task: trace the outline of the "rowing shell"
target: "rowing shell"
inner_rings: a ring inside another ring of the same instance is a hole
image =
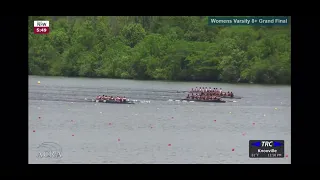
[[[226,101],[222,100],[204,100],[190,99],[180,99],[183,101],[188,101],[203,102],[207,102],[222,103],[226,103]]]
[[[225,96],[221,96],[221,98],[235,99],[241,99],[241,97],[233,96],[235,97]]]
[[[240,99],[243,97],[235,96],[234,97],[228,96],[222,96],[216,95],[214,96],[218,96],[222,98],[235,99]],[[202,93],[200,92],[191,92],[191,91],[188,93]]]
[[[132,101],[130,101],[128,100],[124,102],[122,102],[111,100],[98,100],[92,99],[92,102],[106,103],[121,104],[136,104]]]

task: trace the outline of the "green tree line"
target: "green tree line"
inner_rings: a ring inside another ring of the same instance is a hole
[[[205,81],[238,82],[273,84],[291,84],[291,26],[208,26],[208,17],[202,16],[80,16],[30,16],[29,21],[29,75],[97,77],[156,80]],[[50,33],[46,35],[38,35],[33,33],[33,20],[50,20]]]

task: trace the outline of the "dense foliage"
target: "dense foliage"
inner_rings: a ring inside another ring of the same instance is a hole
[[[131,16],[95,17],[80,16],[56,17],[33,16],[29,18],[29,74],[36,75],[71,76],[145,79],[174,80],[191,80],[237,82],[246,82],[276,84],[291,84],[291,26],[258,27],[244,26],[208,26],[207,17],[199,16],[182,16],[178,17],[166,16]],[[33,20],[50,20],[50,35],[33,35]]]

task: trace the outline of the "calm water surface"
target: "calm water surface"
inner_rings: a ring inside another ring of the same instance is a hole
[[[69,78],[29,76],[29,163],[260,163],[291,163],[291,86],[236,85],[211,83],[142,81],[103,79]],[[182,91],[186,91],[196,86],[215,87],[233,91],[235,95],[244,97],[234,102],[228,102],[223,104],[215,103],[187,102],[168,101],[172,99],[178,99],[187,96]],[[270,139],[285,140],[285,152],[288,157],[280,159],[249,159],[248,141],[256,139]],[[133,100],[139,100],[135,105],[97,103],[89,101],[96,96],[103,94],[125,96]],[[39,145],[44,142],[54,142],[59,144],[62,149],[62,158],[38,158]],[[41,80],[41,84],[36,83]]]

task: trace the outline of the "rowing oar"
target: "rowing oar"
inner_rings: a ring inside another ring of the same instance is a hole
[[[190,91],[176,91],[176,93],[185,93]]]

